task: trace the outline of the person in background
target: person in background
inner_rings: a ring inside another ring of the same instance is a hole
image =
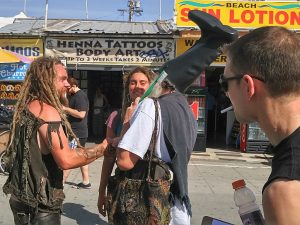
[[[71,85],[67,86],[65,91],[64,92],[60,94],[59,98],[62,105],[68,107],[69,105],[69,101],[67,95],[68,97],[67,92],[68,94],[68,88],[69,90],[70,86]]]
[[[156,75],[153,71],[145,67],[137,67],[124,75],[123,80],[123,95],[122,110],[112,112],[108,119],[106,123],[107,125],[106,138],[111,139],[120,136],[121,131],[125,113],[127,108],[134,102],[137,97],[141,97],[148,88],[154,79]],[[106,154],[103,162],[99,189],[98,204],[97,202],[99,213],[106,217],[105,201],[106,190],[108,179],[112,172],[115,162],[115,155]]]
[[[28,224],[51,225],[61,225],[61,218],[62,204],[65,197],[63,191],[63,170],[79,167],[90,163],[103,155],[108,144],[105,142],[90,148],[78,148],[74,150],[70,149],[68,143],[68,136],[75,137],[70,125],[65,115],[59,98],[66,90],[69,85],[67,80],[68,76],[65,67],[58,59],[45,57],[39,57],[32,62],[27,72],[20,96],[16,104],[8,147],[3,159],[9,174],[8,178],[3,187],[3,193],[11,195],[9,201],[14,218],[15,224],[20,225]]]
[[[78,81],[74,78],[70,77],[68,80],[70,87],[68,90],[69,96],[69,106],[63,106],[63,110],[68,114],[68,119],[71,125],[72,130],[78,139],[79,143],[75,143],[78,145],[80,144],[81,147],[85,147],[88,135],[88,119],[87,121],[88,116],[89,104],[88,98],[85,92],[79,88]],[[81,172],[83,181],[77,184],[76,187],[78,188],[91,189],[91,184],[89,180],[89,171],[88,164],[84,166],[80,167]],[[65,170],[64,173],[64,181],[65,183],[70,173],[70,170]],[[72,144],[72,141],[74,140],[70,140]]]
[[[294,225],[299,224],[300,218],[300,163],[300,64],[299,60],[300,56],[300,43],[298,34],[283,27],[270,26],[255,29],[243,36],[233,43],[224,47],[224,52],[227,56],[227,62],[225,68],[224,73],[220,78],[220,83],[232,103],[237,120],[242,123],[248,123],[257,121],[262,129],[266,134],[273,147],[272,151],[274,155],[272,162],[272,170],[268,179],[263,188],[263,195],[262,200],[266,224],[271,225],[280,225],[285,224]]]
[[[97,114],[97,110],[95,110],[96,109],[98,109],[104,107],[109,104],[107,99],[105,95],[104,95],[99,87],[97,87],[94,98],[94,110]]]
[[[159,111],[157,143],[155,149],[156,156],[169,164],[174,176],[174,180],[170,188],[172,205],[171,212],[171,219],[170,224],[175,225],[185,224],[186,225],[190,224],[190,217],[192,214],[191,206],[188,194],[188,163],[196,140],[197,132],[197,125],[196,121],[185,96],[175,90],[175,86],[165,79],[154,93],[154,97],[158,97],[158,107]],[[124,121],[122,132],[124,135],[118,145],[117,150],[117,165],[119,169],[127,171],[133,168],[139,160],[143,158],[149,147],[154,127],[155,115],[155,107],[153,99],[147,97],[139,104],[134,112],[130,121]]]
[[[93,130],[93,134],[96,138],[96,139],[100,141],[101,140],[104,138],[104,129],[105,111],[104,109],[109,107],[109,103],[108,100],[99,87],[97,87],[93,101],[93,125],[92,123]]]

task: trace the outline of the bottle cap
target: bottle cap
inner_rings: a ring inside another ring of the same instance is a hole
[[[232,181],[232,185],[233,189],[238,189],[244,187],[245,187],[246,184],[245,183],[244,179],[239,179],[241,180],[237,180],[233,182]]]

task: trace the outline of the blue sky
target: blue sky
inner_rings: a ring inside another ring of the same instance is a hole
[[[88,19],[111,20],[128,21],[128,14],[126,11],[123,16],[119,9],[128,9],[127,4],[128,0],[88,0]],[[0,17],[12,17],[24,10],[24,4],[25,6],[26,15],[39,18],[44,18],[45,12],[45,4],[46,0],[0,0]],[[86,0],[48,0],[48,18],[67,18],[86,19],[86,13],[85,6]],[[134,15],[133,21],[156,21],[159,17],[160,13],[159,7],[161,1],[161,17],[163,20],[168,19],[172,19],[173,17],[174,0],[140,0],[143,11],[141,16]]]

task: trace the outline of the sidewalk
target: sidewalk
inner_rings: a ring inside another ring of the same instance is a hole
[[[233,149],[224,149],[206,148],[206,152],[200,152],[194,151],[191,158],[195,160],[199,159],[203,160],[217,160],[232,161],[236,161],[252,163],[261,163],[265,164],[270,165],[273,156],[269,154],[261,153],[245,153],[239,152]]]
[[[199,225],[204,215],[209,215],[238,225],[241,224],[237,209],[233,200],[233,190],[231,184],[233,180],[241,179],[245,179],[250,189],[254,191],[258,203],[261,207],[261,193],[262,187],[270,173],[270,163],[271,155],[248,153],[241,153],[230,149],[226,150],[207,148],[205,152],[193,152],[189,167],[189,176],[188,180],[189,186],[189,193],[193,209],[192,225]],[[101,158],[90,164],[89,169],[90,181],[92,185],[91,189],[79,189],[73,188],[73,185],[82,181],[80,169],[73,169],[64,188],[66,196],[63,209],[62,220],[62,225],[107,225],[107,218],[100,215],[97,208],[98,190],[103,159],[104,158]],[[0,196],[0,224],[13,224],[13,217],[8,202],[9,198],[2,193]],[[1,188],[8,176],[0,175]],[[86,147],[94,145],[91,141]]]
[[[215,160],[232,161],[236,161],[254,163],[262,163],[267,165],[271,165],[273,155],[269,154],[262,153],[246,152],[240,152],[239,150],[232,148],[225,149],[217,148],[206,148],[206,152],[197,151],[193,151],[192,154],[191,159],[194,160]],[[86,143],[86,147],[92,146],[96,143],[91,142],[87,142],[89,143]]]
[[[243,153],[239,151],[236,149],[230,148],[226,149],[214,148],[206,148],[206,152],[197,151],[193,151],[192,154],[191,159],[195,160],[199,159],[200,160],[215,160],[232,161],[236,161],[254,163],[262,163],[267,165],[271,165],[272,158],[273,156],[269,154],[261,153],[255,153],[251,152],[247,153]],[[95,144],[92,142],[86,143],[86,147],[92,146]]]

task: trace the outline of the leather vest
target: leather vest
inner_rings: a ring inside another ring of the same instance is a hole
[[[7,180],[3,187],[3,192],[6,194],[10,194],[15,198],[25,204],[41,212],[60,212],[62,207],[62,203],[65,197],[63,190],[63,171],[58,167],[51,154],[46,155],[42,154],[38,144],[37,133],[41,125],[48,124],[48,132],[55,132],[59,133],[58,129],[61,122],[46,122],[36,117],[26,109],[21,113],[21,119],[17,125],[13,142],[12,143],[7,150],[6,158],[9,163],[8,166],[10,172]]]

